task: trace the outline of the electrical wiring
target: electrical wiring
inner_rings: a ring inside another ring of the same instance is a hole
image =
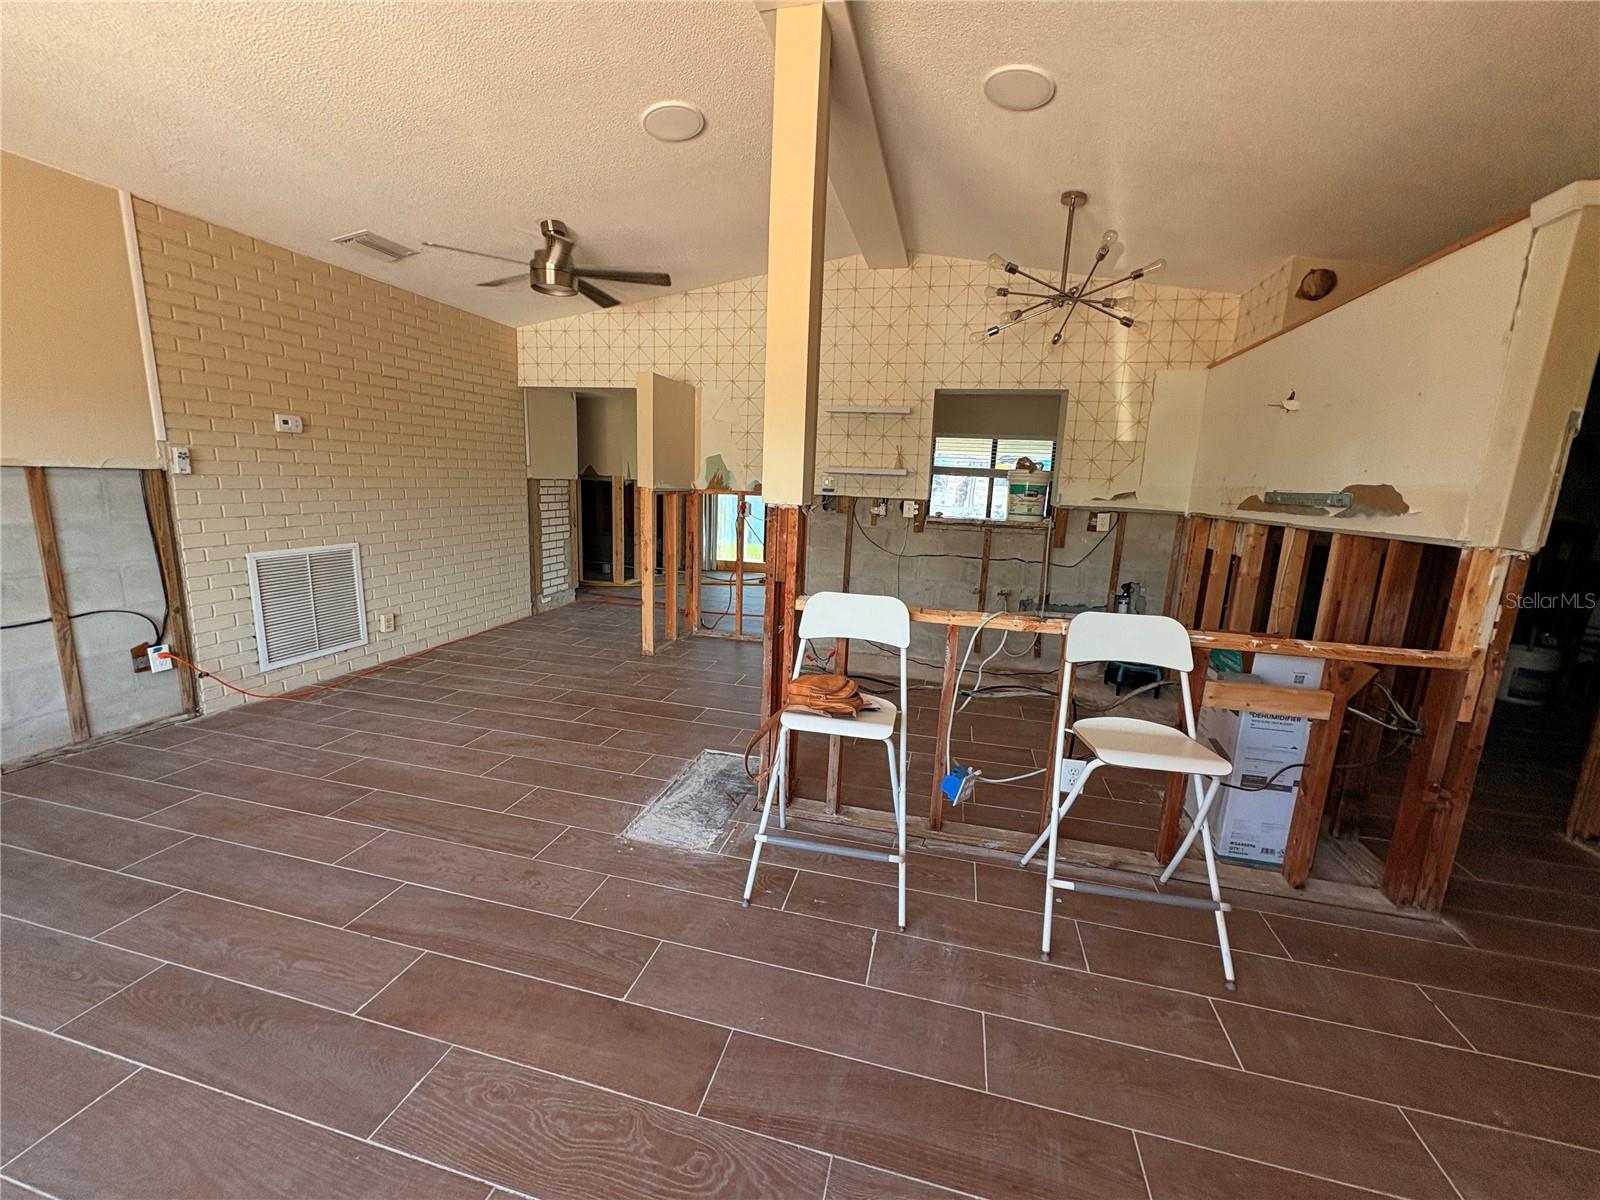
[[[120,608],[89,609],[81,612],[68,614],[67,620],[76,620],[84,617],[108,614],[119,614],[138,617],[149,624],[153,632],[153,643],[160,644],[163,639],[163,630],[152,617],[140,611]],[[0,627],[6,630],[50,624],[54,618],[46,617],[31,620],[8,623]]]

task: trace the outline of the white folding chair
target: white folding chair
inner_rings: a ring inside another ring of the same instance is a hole
[[[1195,715],[1188,675],[1194,664],[1188,632],[1176,620],[1156,615],[1089,612],[1072,617],[1066,635],[1066,664],[1054,749],[1053,814],[1048,826],[1020,861],[1025,865],[1048,842],[1042,957],[1050,958],[1054,893],[1059,889],[1214,912],[1226,984],[1231,991],[1236,985],[1224,913],[1231,907],[1222,901],[1208,818],[1222,778],[1231,772],[1232,764],[1195,739]],[[1198,836],[1201,841],[1210,889],[1210,900],[1066,879],[1056,877],[1058,826],[1101,765],[1189,775],[1196,803],[1188,835],[1159,878],[1167,882]],[[1184,730],[1134,718],[1096,717],[1071,723],[1070,732],[1094,754],[1063,794],[1062,781],[1073,675],[1078,664],[1105,661],[1125,662],[1173,669],[1180,674]]]
[[[907,756],[905,721],[900,722],[898,763],[893,741],[897,717],[896,705],[880,697],[864,697],[867,707],[854,716],[831,716],[799,708],[786,709],[781,715],[777,743],[743,897],[743,905],[748,907],[763,846],[767,844],[868,860],[898,864],[898,926],[903,931],[906,926],[906,810],[905,784]],[[897,850],[893,853],[822,843],[766,832],[776,798],[780,830],[786,827],[784,779],[790,731],[881,741],[886,749],[897,832]],[[897,598],[834,592],[811,594],[802,610],[793,677],[799,676],[808,640],[839,638],[867,640],[898,647],[900,662],[899,712],[905,712],[907,703],[907,649],[910,639],[910,617],[906,605]]]

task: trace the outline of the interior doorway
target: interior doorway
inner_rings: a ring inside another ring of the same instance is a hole
[[[637,472],[637,404],[635,388],[596,388],[575,391],[579,488],[580,586],[615,586],[637,581],[638,573],[634,562]]]

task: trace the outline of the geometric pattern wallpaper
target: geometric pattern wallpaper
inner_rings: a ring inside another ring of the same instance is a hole
[[[937,389],[1063,389],[1068,395],[1057,494],[1065,501],[1130,491],[1138,483],[1155,373],[1163,368],[1202,366],[1230,351],[1240,298],[1229,293],[1141,284],[1127,287],[1138,324],[1130,331],[1100,316],[1074,317],[1060,346],[1049,345],[1056,323],[1042,318],[977,344],[971,333],[996,320],[1009,302],[987,298],[984,288],[1008,279],[985,262],[918,254],[907,269],[871,269],[857,256],[825,263],[817,447],[817,481],[833,468],[906,468],[908,476],[836,475],[838,493],[920,499],[927,496],[934,394]],[[634,386],[636,372],[650,369],[701,388],[703,450],[722,454],[737,484],[748,484],[759,469],[765,345],[765,276],[760,276],[524,327],[518,331],[521,385],[567,387]],[[909,404],[909,416],[833,414],[830,404]],[[1054,271],[1029,269],[1046,279]]]
[[[1230,352],[1241,349],[1282,328],[1286,316],[1295,264],[1295,259],[1287,259],[1283,264],[1241,295],[1239,299],[1239,316]]]

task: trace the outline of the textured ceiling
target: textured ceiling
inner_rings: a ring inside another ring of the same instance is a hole
[[[682,289],[764,272],[772,50],[756,7],[741,0],[553,3],[7,3],[0,7],[0,141],[5,148],[513,324],[576,314],[585,302],[471,285],[504,272],[494,264],[433,251],[392,266],[327,239],[364,226],[414,246],[427,238],[522,257],[536,245],[539,218],[560,216],[579,234],[579,261],[667,268]],[[1059,254],[1062,187],[1089,190],[1088,233],[1116,224],[1133,260],[1168,257],[1172,282],[1239,292],[1291,253],[1404,264],[1578,177],[1600,175],[1600,6],[1589,4],[1127,4],[919,0],[859,5],[855,14],[907,239],[920,252],[1052,262]],[[980,79],[993,66],[1020,59],[1048,67],[1061,85],[1055,102],[1034,114],[1002,113],[981,101]],[[690,99],[707,111],[707,132],[689,144],[661,145],[638,130],[638,112],[661,98]],[[852,253],[855,244],[837,209],[830,208],[829,256]],[[616,284],[629,300],[660,292]]]

